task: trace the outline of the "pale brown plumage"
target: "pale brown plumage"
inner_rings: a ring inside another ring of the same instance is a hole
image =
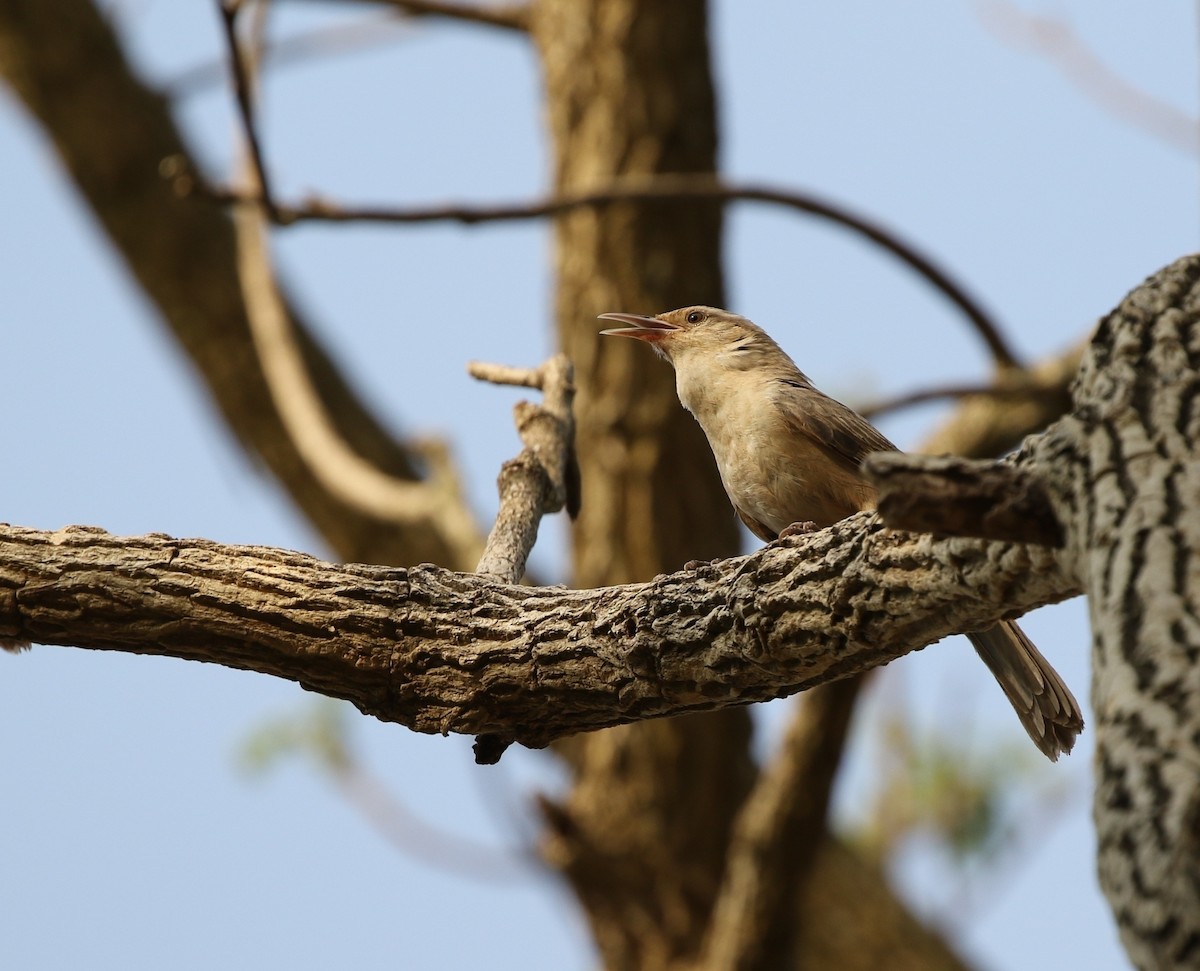
[[[679,400],[698,420],[713,450],[724,486],[739,517],[756,536],[768,542],[793,523],[810,521],[823,528],[858,511],[875,508],[875,490],[860,474],[861,461],[869,452],[895,450],[895,446],[855,411],[818,391],[781,348],[761,328],[745,318],[716,308],[695,306],[649,317],[614,312],[600,316],[629,325],[601,333],[638,339],[648,343],[674,366]],[[1071,749],[1084,724],[1078,704],[1059,676],[1015,623],[1005,621],[987,630],[967,635],[998,681],[1035,744],[1051,761]]]

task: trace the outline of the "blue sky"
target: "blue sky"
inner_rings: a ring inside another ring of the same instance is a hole
[[[393,851],[321,776],[297,760],[256,781],[237,772],[237,751],[256,726],[313,701],[287,682],[178,661],[43,647],[0,662],[0,773],[7,782],[0,810],[0,965],[41,968],[439,966],[587,968],[595,964],[574,905],[551,879],[530,875],[500,889],[439,871]],[[1082,92],[1051,60],[1002,40],[969,3],[751,4],[720,0],[712,15],[727,175],[822,192],[901,231],[951,268],[996,313],[1020,353],[1032,359],[1066,347],[1143,277],[1200,244],[1200,160],[1136,129]],[[0,488],[0,519],[45,529],[78,522],[129,534],[155,531],[324,552],[319,541],[216,424],[205,394],[62,177],[51,149],[6,93],[0,96],[3,307],[9,468]],[[396,228],[298,227],[276,237],[286,279],[331,347],[396,429],[452,437],[481,518],[494,512],[494,471],[518,446],[507,412],[517,393],[469,382],[467,358],[534,364],[551,348],[549,253],[544,226]],[[543,191],[547,174],[534,58],[519,40],[465,27],[409,26],[356,53],[319,59],[270,74],[264,104],[266,147],[281,195],[315,190],[350,201],[511,200]],[[733,211],[726,244],[731,307],[763,324],[824,389],[857,400],[988,374],[984,349],[948,306],[893,262],[837,229],[760,206]],[[927,854],[907,855],[899,876],[914,898],[981,967],[1127,967],[1095,883],[1089,805],[1091,733],[1072,757],[1040,776],[1073,792],[1061,811],[1030,824],[1028,837],[970,907],[952,908],[938,891],[939,863]],[[501,846],[521,840],[527,792],[561,782],[548,756],[514,752],[495,770],[474,767],[466,739],[426,738],[358,717],[353,730],[366,759],[415,813],[473,839]],[[1132,83],[1195,117],[1200,83],[1196,7],[1178,1],[1146,6],[1061,0],[1025,9],[1067,18],[1088,47]],[[990,743],[1022,740],[1015,718],[961,638],[893,664],[877,693],[904,692],[919,723]],[[221,54],[215,6],[205,0],[133,0],[109,5],[146,76],[163,85]],[[1025,626],[1083,699],[1089,687],[1087,613],[1079,601],[1031,614]],[[180,113],[193,143],[218,173],[232,156],[233,119],[226,89],[208,85],[188,95]],[[279,3],[280,34],[379,15],[370,6]],[[916,445],[940,412],[931,406],[888,419],[884,430],[901,445]],[[869,788],[870,762],[862,745],[839,794],[843,813]],[[535,558],[545,576],[561,569],[563,530],[550,523]],[[761,710],[766,745],[788,709],[778,702]]]

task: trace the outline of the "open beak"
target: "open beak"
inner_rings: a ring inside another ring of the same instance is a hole
[[[633,338],[653,343],[661,339],[668,334],[680,330],[678,326],[653,317],[624,313],[606,313],[599,315],[599,319],[618,321],[631,326],[604,330],[599,333],[608,336],[620,336]]]

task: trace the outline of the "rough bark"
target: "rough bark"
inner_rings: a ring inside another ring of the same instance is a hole
[[[1043,435],[1029,439],[1011,466],[1037,477],[1064,535],[1063,566],[1087,593],[1093,634],[1093,691],[1097,772],[1094,812],[1099,843],[1098,872],[1130,959],[1144,971],[1193,968],[1200,964],[1200,656],[1200,378],[1200,255],[1179,260],[1138,287],[1103,321],[1087,349],[1073,391],[1073,410]],[[968,514],[943,516],[943,525],[970,523],[974,495],[958,501],[951,496],[961,470],[951,470],[951,480],[926,490],[944,504],[961,501]],[[928,475],[939,477],[939,462],[929,461]]]
[[[44,128],[71,179],[206,385],[222,418],[247,452],[261,460],[338,554],[348,559],[376,562],[432,562],[470,570],[481,547],[481,536],[469,544],[454,542],[430,520],[401,528],[362,513],[331,496],[304,463],[280,421],[253,348],[238,281],[233,229],[227,214],[218,207],[177,196],[160,173],[164,164],[196,171],[164,99],[136,79],[108,23],[88,0],[0,0],[0,74]],[[313,383],[338,432],[355,451],[390,475],[415,481],[420,460],[392,438],[356,395],[336,367],[293,312],[297,335]]]
[[[1001,615],[1071,596],[1052,554],[1039,549],[959,540],[937,543],[926,537],[886,530],[866,513],[799,542],[635,585],[587,590],[524,587],[429,566],[410,568],[326,564],[302,554],[165,537],[115,538],[99,530],[75,527],[52,533],[7,526],[0,531],[0,635],[7,639],[177,656],[287,677],[323,694],[350,699],[364,712],[426,732],[489,733],[537,747],[563,735],[667,715],[723,708],[786,695],[881,664],[954,631],[988,626]]]
[[[1200,255],[1177,261],[1136,290],[1103,322],[1085,357],[1074,393],[1076,409],[1051,438],[1038,442],[1033,457],[1052,471],[1049,483],[1067,530],[1071,565],[1087,590],[1093,633],[1093,704],[1096,715],[1096,786],[1094,810],[1099,846],[1099,875],[1129,956],[1139,969],[1185,969],[1200,965],[1200,653],[1200,315]]]
[[[565,508],[573,519],[578,514],[580,501],[577,458],[574,449],[573,401],[575,392],[573,367],[564,355],[557,355],[536,369],[519,369],[475,362],[467,368],[473,377],[491,382],[537,388],[545,393],[542,405],[521,401],[514,407],[514,416],[524,447],[519,456],[504,463],[498,478],[500,507],[476,571],[516,584],[523,577],[527,560],[536,540],[542,517]]]

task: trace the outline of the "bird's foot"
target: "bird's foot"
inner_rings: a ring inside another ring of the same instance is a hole
[[[810,521],[802,521],[793,523],[784,528],[779,534],[778,539],[782,539],[809,534],[818,530],[817,523]]]

